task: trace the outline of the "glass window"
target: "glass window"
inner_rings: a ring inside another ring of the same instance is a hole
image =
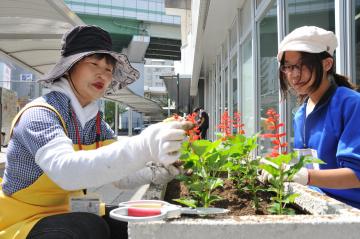
[[[146,20],[144,21],[148,20],[148,13],[146,13],[141,11],[137,11],[137,19],[140,20]]]
[[[99,12],[99,8],[98,7],[90,6],[85,6],[85,12],[89,14],[97,14],[98,16]]]
[[[229,81],[228,76],[228,67],[226,67],[224,71],[224,105],[223,109],[225,110],[229,110],[228,105],[229,94],[228,93],[228,86],[229,84],[228,79]]]
[[[223,66],[226,65],[227,61],[226,61],[228,57],[227,54],[228,56],[228,46],[227,41],[226,39],[222,45],[222,64]]]
[[[220,72],[221,66],[221,59],[220,61],[221,56],[219,55],[217,56],[216,65],[216,83],[215,87],[216,89],[216,107],[215,111],[216,117],[216,121],[217,125],[220,121],[221,107],[221,70]]]
[[[112,15],[115,16],[122,16],[120,17],[124,16],[124,11],[122,8],[121,10],[117,9],[113,9],[112,11]]]
[[[86,0],[86,3],[89,4],[97,4],[100,2],[97,0]]]
[[[233,50],[236,45],[237,41],[237,21],[235,20],[231,28],[230,35],[230,49]],[[237,19],[237,16],[236,17]]]
[[[210,105],[211,109],[210,120],[211,124],[213,128],[212,127],[212,132],[216,132],[217,130],[217,126],[218,122],[216,120],[216,111],[217,113],[216,104],[216,70],[215,63],[212,67],[211,81],[211,86]],[[215,135],[210,135],[210,138],[213,139],[213,136]]]
[[[101,8],[100,11],[101,11],[101,15],[104,15],[111,16],[112,13],[111,8]]]
[[[137,1],[137,9],[148,10],[149,6],[148,3],[149,5],[148,1]]]
[[[246,1],[242,10],[241,11],[240,29],[240,36],[243,36],[241,35],[246,34],[246,32],[250,27],[251,29],[251,1]]]
[[[246,135],[251,135],[255,133],[255,129],[254,118],[255,113],[254,108],[255,104],[254,99],[255,99],[254,90],[253,71],[252,73],[253,66],[252,61],[252,40],[250,36],[241,46],[241,57],[242,63],[241,72],[242,94],[241,103],[242,101],[242,115],[241,115],[243,123],[245,124],[245,128],[244,128]]]
[[[359,85],[360,85],[360,43],[360,0],[355,0],[355,14],[354,18],[355,24],[355,51],[356,73],[355,75],[356,79],[356,84]]]
[[[99,0],[98,3],[102,5],[105,5],[110,7],[112,2],[112,0],[100,0],[102,1]]]
[[[131,10],[125,10],[124,12],[124,16],[127,17],[132,18],[136,18],[136,12]]]
[[[276,1],[274,3],[264,17],[258,24],[259,34],[259,41],[260,57],[258,63],[258,77],[257,75],[258,83],[258,95],[260,92],[259,100],[260,112],[257,113],[260,115],[260,130],[262,133],[265,132],[265,127],[264,122],[267,117],[266,113],[268,109],[272,108],[278,112],[279,106],[279,96],[278,69],[278,65],[276,57],[277,55],[277,47],[278,42],[277,35],[277,26],[276,5]],[[260,149],[262,153],[263,153],[272,147],[265,143],[263,149],[264,150]]]
[[[149,2],[149,10],[152,11],[156,11],[156,3],[154,2]]]
[[[307,1],[301,0],[288,0],[289,24],[289,30],[290,32],[296,28],[301,26],[310,25],[314,25],[335,32],[334,5],[334,0],[305,0]]]
[[[230,63],[231,67],[231,73],[232,88],[230,91],[232,95],[232,108],[233,112],[239,112],[238,107],[238,100],[237,96],[238,92],[237,77],[237,54],[235,54],[231,59]],[[232,115],[234,115],[233,113]]]
[[[127,8],[132,8],[136,9],[136,7],[137,1],[131,0],[124,0],[124,7]]]
[[[261,4],[262,0],[256,0],[256,7],[257,7]]]
[[[315,25],[331,31],[335,32],[335,18],[334,14],[335,5],[333,0],[316,0],[318,1],[310,0],[288,0],[289,18],[289,30],[290,32],[296,28],[301,26],[310,25]],[[289,115],[287,121],[292,129],[292,119],[297,110],[299,106],[295,96],[290,95],[288,101],[288,107],[291,115]],[[290,135],[290,146],[292,146],[293,138],[293,130],[291,130]]]

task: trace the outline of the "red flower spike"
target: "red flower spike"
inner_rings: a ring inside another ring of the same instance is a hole
[[[234,112],[234,115],[232,120],[231,117],[230,118],[228,111],[224,111],[224,112],[221,117],[221,120],[218,126],[217,126],[219,129],[223,134],[224,135],[223,140],[233,136],[231,130],[231,126],[236,130],[238,134],[245,134],[245,131],[243,130],[244,124],[241,123],[241,118],[240,113]]]
[[[286,136],[286,133],[280,133],[280,129],[285,127],[284,123],[279,123],[279,121],[280,115],[273,109],[268,109],[266,113],[268,117],[265,122],[266,126],[266,129],[272,132],[273,133],[268,133],[260,135],[264,138],[268,138],[272,139],[271,141],[274,146],[272,148],[272,152],[267,156],[272,157],[276,157],[280,154],[278,153],[286,154],[286,147],[288,146],[287,142],[282,142],[282,138]]]

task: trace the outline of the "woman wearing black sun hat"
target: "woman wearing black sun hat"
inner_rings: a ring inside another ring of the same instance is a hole
[[[114,133],[104,120],[96,101],[106,94],[117,94],[119,89],[133,82],[139,77],[139,73],[129,63],[126,56],[112,50],[112,43],[109,33],[98,27],[86,25],[75,27],[65,34],[62,41],[61,58],[51,71],[39,81],[49,88],[50,92],[25,106],[14,119],[7,154],[7,162],[0,190],[0,235],[4,238],[115,238],[118,232],[109,223],[109,218],[104,216],[106,209],[97,201],[84,196],[83,189],[100,186],[112,182],[118,187],[127,188],[134,188],[151,182],[161,184],[166,183],[180,172],[173,164],[179,157],[179,151],[185,136],[184,128],[188,124],[183,122],[171,122],[154,124],[147,128],[139,135],[116,141]]]

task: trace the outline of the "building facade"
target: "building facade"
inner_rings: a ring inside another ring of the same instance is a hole
[[[109,31],[113,39],[114,49],[127,55],[130,61],[141,73],[141,78],[134,83],[128,86],[132,92],[145,99],[150,99],[152,104],[157,103],[158,107],[157,112],[144,112],[125,101],[117,99],[111,99],[116,102],[120,101],[123,104],[132,112],[127,112],[122,113],[119,119],[119,130],[127,129],[129,126],[129,135],[132,128],[137,128],[142,127],[143,123],[150,123],[162,120],[165,116],[161,106],[167,106],[167,92],[163,81],[159,76],[170,73],[174,60],[180,60],[180,20],[179,16],[167,15],[165,11],[164,0],[107,0],[103,1],[95,0],[64,0],[68,7],[73,11],[86,23],[100,26]]]
[[[263,130],[263,122],[267,109],[273,108],[281,114],[282,119],[287,125],[288,140],[291,141],[292,129],[292,117],[298,106],[294,96],[282,101],[280,96],[278,78],[278,63],[276,58],[278,45],[285,35],[298,27],[306,25],[315,25],[335,32],[339,42],[335,55],[337,72],[349,76],[352,82],[360,84],[360,65],[359,61],[360,45],[360,20],[360,0],[255,0],[229,0],[226,5],[220,0],[193,0],[190,5],[186,0],[187,12],[191,11],[191,28],[188,39],[192,40],[194,47],[192,60],[188,61],[192,66],[192,80],[190,94],[195,98],[200,98],[199,94],[203,89],[205,109],[210,113],[210,135],[214,140],[221,114],[227,109],[232,116],[234,112],[240,112],[245,126],[245,132],[250,135]],[[171,1],[167,1],[167,7],[171,9],[177,7]],[[200,78],[204,80],[202,86],[198,83]],[[181,14],[182,17],[190,14]]]

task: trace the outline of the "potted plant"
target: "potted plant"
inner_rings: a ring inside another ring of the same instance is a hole
[[[305,187],[295,183],[285,183],[285,178],[290,178],[305,164],[309,162],[320,162],[315,159],[302,157],[296,164],[289,165],[290,161],[297,157],[295,153],[287,153],[285,149],[287,144],[281,140],[286,135],[280,132],[284,125],[278,121],[278,114],[270,109],[268,116],[268,129],[274,132],[261,135],[264,138],[271,139],[274,146],[266,159],[273,164],[261,164],[261,158],[255,156],[259,134],[249,137],[245,136],[238,115],[232,120],[225,113],[220,124],[220,136],[217,141],[196,140],[190,136],[190,141],[184,144],[181,158],[184,162],[185,169],[190,170],[187,175],[179,177],[189,189],[189,198],[180,198],[176,201],[191,207],[201,206],[206,207],[214,205],[222,199],[215,193],[223,187],[226,180],[235,181],[239,191],[244,191],[250,194],[252,199],[252,206],[257,210],[260,200],[258,193],[269,190],[272,194],[269,209],[270,214],[294,214],[293,210],[283,206],[293,203],[307,211],[309,215],[292,215],[287,216],[267,215],[233,216],[217,218],[189,218],[183,217],[179,219],[168,221],[137,223],[129,223],[129,236],[136,238],[258,238],[298,238],[301,234],[301,238],[343,238],[345,230],[347,238],[358,238],[357,229],[360,224],[360,211],[328,197],[317,193]],[[257,181],[258,169],[264,169],[273,176],[269,185],[263,185]],[[162,199],[162,191],[155,198],[153,190],[150,198],[146,193],[142,199]],[[230,133],[231,123],[235,130],[235,134]],[[196,136],[196,132],[189,132],[191,136]]]

